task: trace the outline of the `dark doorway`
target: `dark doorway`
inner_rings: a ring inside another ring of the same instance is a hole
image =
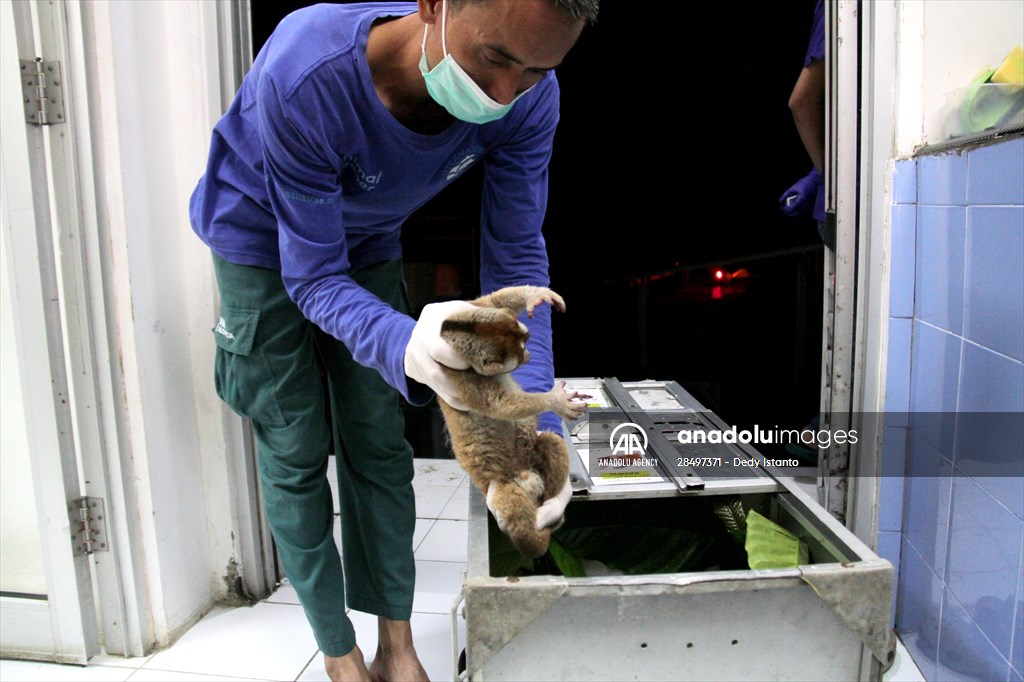
[[[814,0],[789,3],[688,3],[604,0],[598,24],[588,27],[557,73],[562,93],[561,122],[554,146],[545,234],[550,253],[552,286],[564,296],[570,310],[554,319],[556,373],[562,376],[615,376],[622,380],[661,379],[678,381],[730,424],[801,428],[818,412],[822,321],[822,247],[812,218],[786,218],[777,207],[778,197],[810,168],[786,103],[802,64],[811,25]],[[477,293],[477,236],[481,174],[477,167],[407,221],[403,241],[410,291],[417,306],[441,298],[473,298]],[[436,411],[409,409],[410,435],[419,457],[444,456]],[[253,43],[257,52],[283,15],[311,3],[293,0],[252,5]]]

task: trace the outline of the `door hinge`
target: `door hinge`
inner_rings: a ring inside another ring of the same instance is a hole
[[[103,498],[95,497],[79,497],[71,500],[68,504],[68,510],[71,529],[73,552],[75,557],[100,551],[109,551]]]
[[[48,125],[65,122],[63,86],[59,61],[44,61],[41,57],[34,60],[20,60],[23,98],[27,122],[38,125]]]

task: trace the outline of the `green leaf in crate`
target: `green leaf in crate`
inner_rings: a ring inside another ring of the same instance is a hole
[[[792,568],[809,563],[808,549],[805,543],[787,530],[776,524],[756,511],[751,509],[747,517],[747,528],[745,545],[750,569]]]
[[[726,499],[714,505],[713,510],[715,514],[722,522],[733,538],[743,545],[745,541],[747,528],[746,513],[739,497],[735,497]]]
[[[702,571],[720,564],[721,546],[717,537],[708,533],[669,528],[634,526],[589,526],[580,528],[563,528],[556,532],[559,543],[562,547],[580,558],[597,560],[608,566],[632,575]]]
[[[524,556],[512,543],[510,539],[499,530],[493,521],[488,524],[488,540],[490,548],[490,569],[492,577],[502,577],[532,575],[534,568],[534,561]]]
[[[572,578],[579,577],[587,577],[581,559],[562,546],[558,541],[552,538],[549,544],[549,551],[556,565],[563,576]]]

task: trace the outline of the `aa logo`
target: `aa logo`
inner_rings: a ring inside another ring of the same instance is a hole
[[[609,438],[609,444],[612,455],[633,456],[644,456],[648,445],[648,438],[646,432],[636,424],[627,422],[619,425],[613,430]]]

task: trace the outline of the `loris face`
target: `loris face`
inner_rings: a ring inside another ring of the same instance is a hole
[[[479,308],[454,315],[444,321],[441,328],[441,337],[472,365],[473,370],[482,375],[488,376],[510,372],[529,360],[529,353],[524,346],[529,336],[528,329],[506,310],[500,309]]]

